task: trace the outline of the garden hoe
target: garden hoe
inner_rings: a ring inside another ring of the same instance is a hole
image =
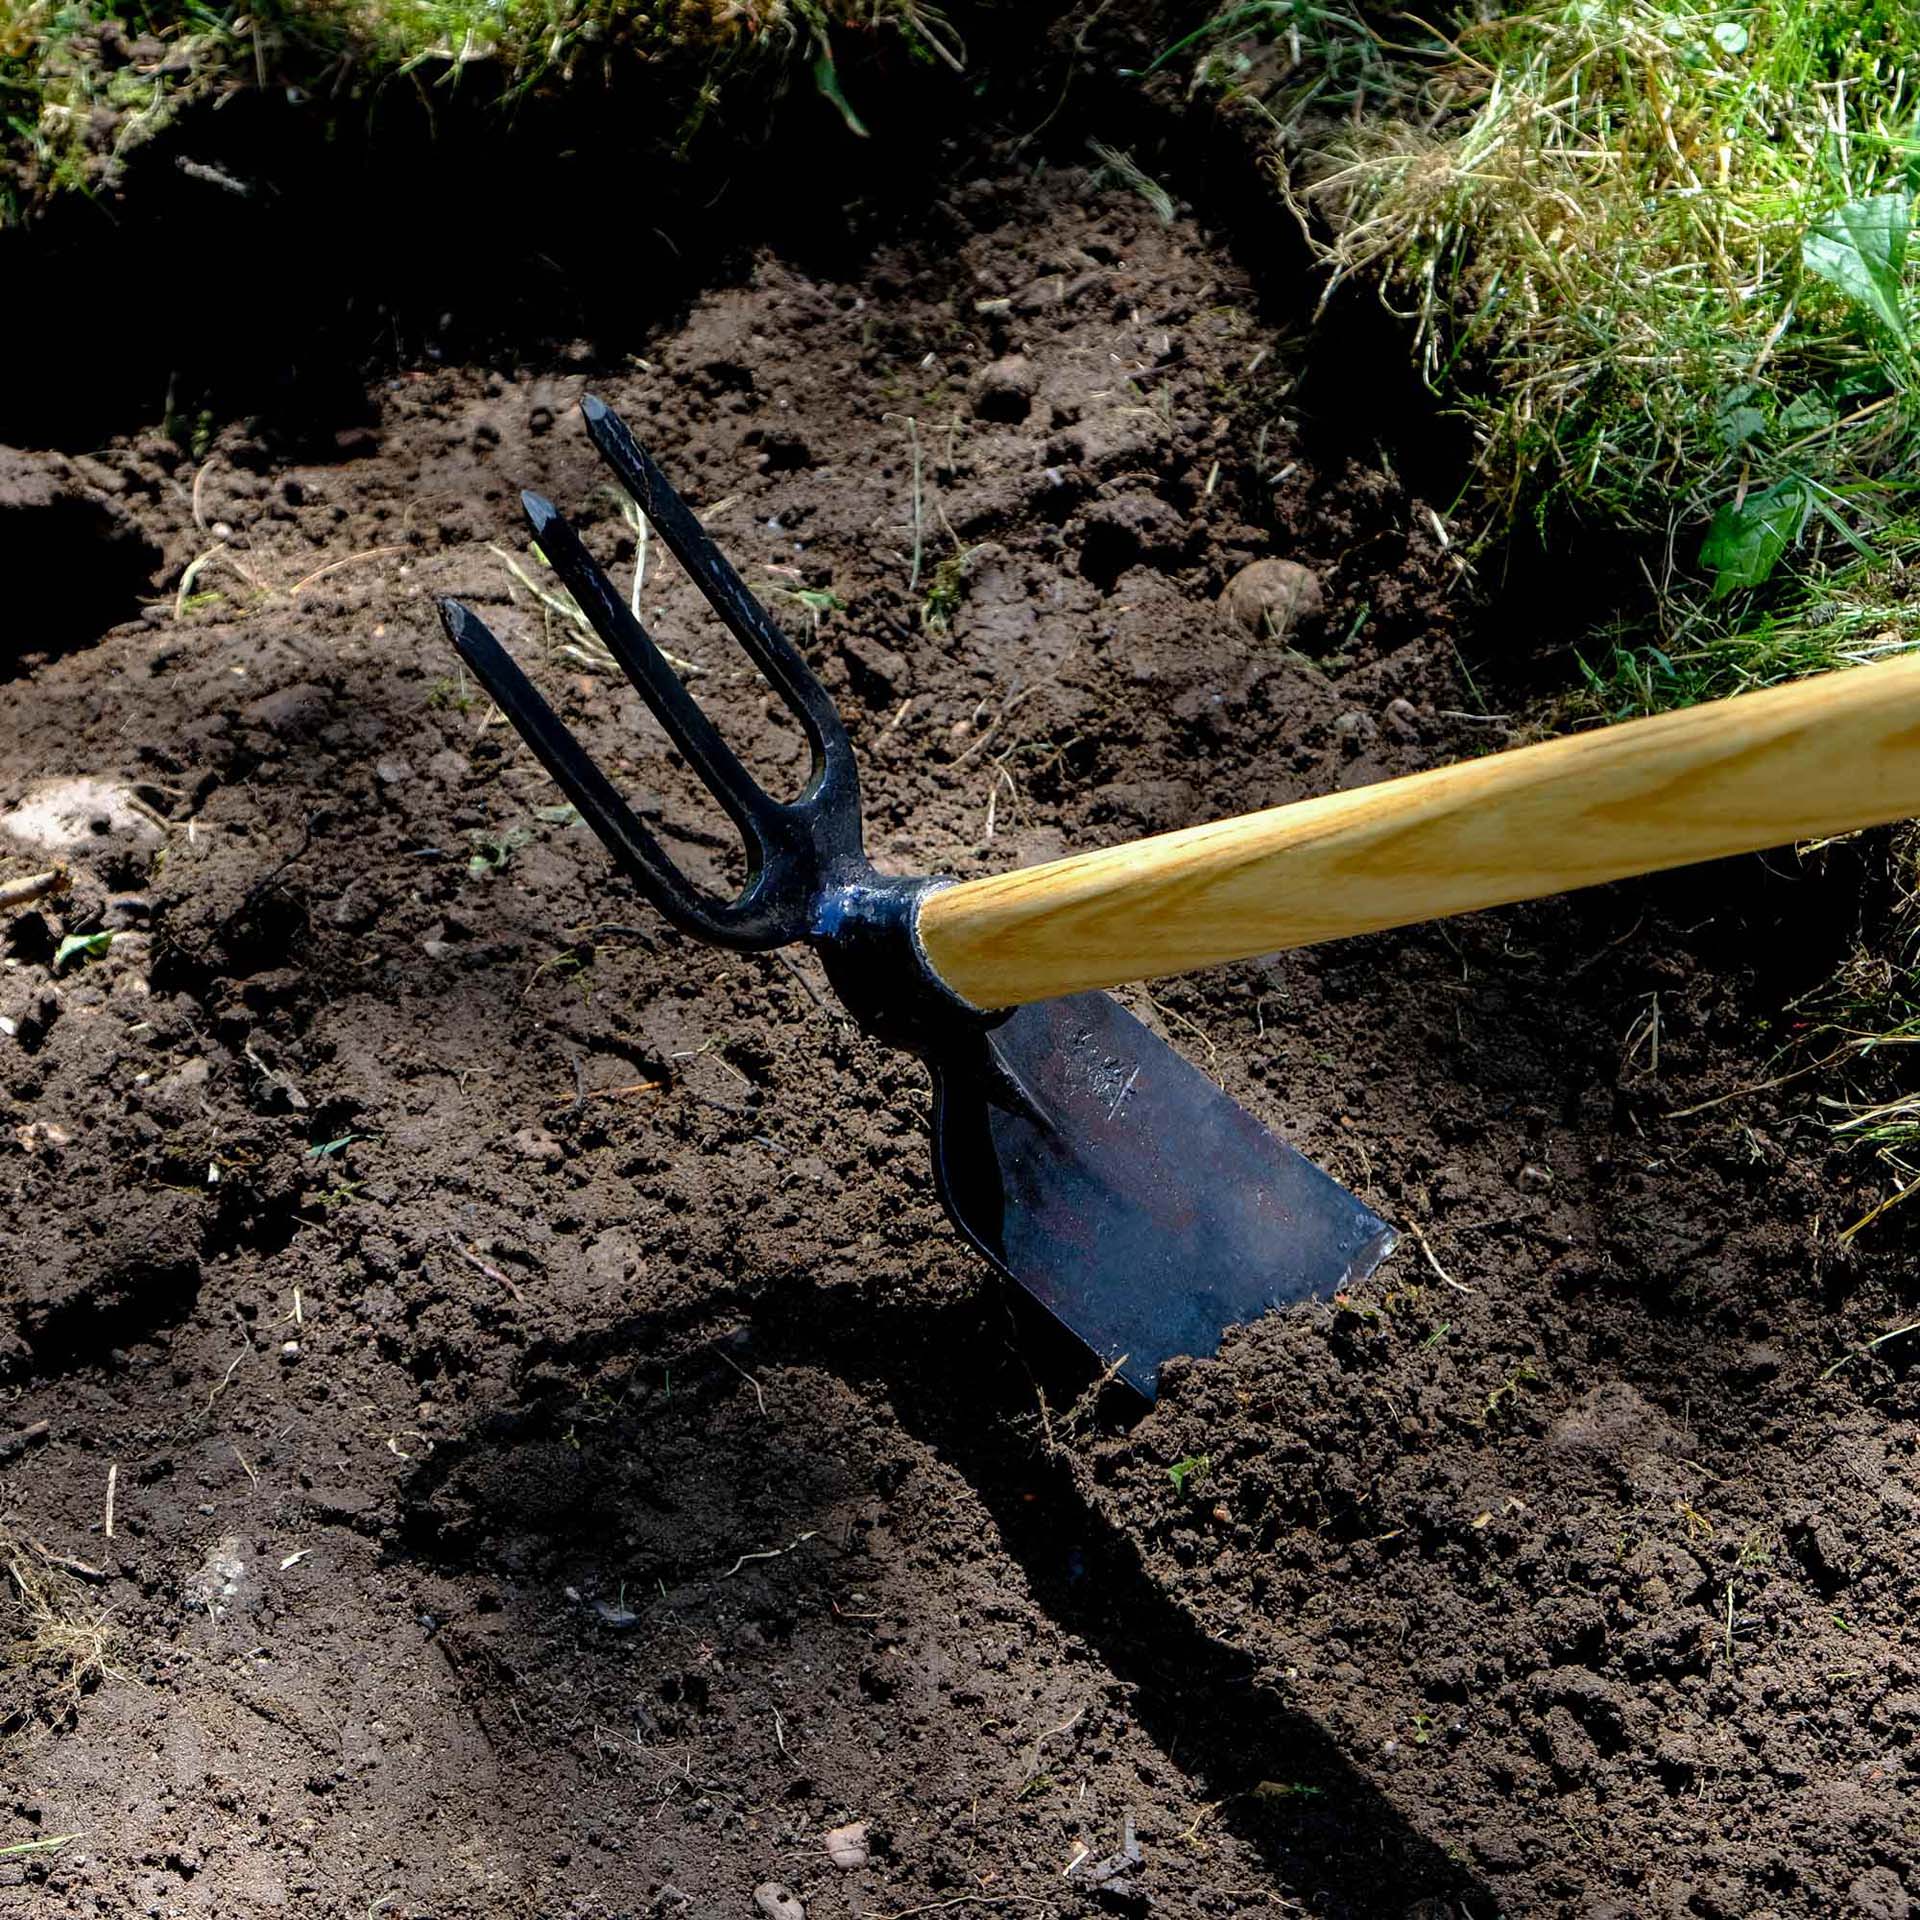
[[[864,857],[856,765],[832,701],[617,416],[591,397],[582,408],[593,444],[799,723],[811,747],[811,777],[797,800],[776,802],[748,774],[556,508],[532,493],[522,497],[536,542],[675,744],[745,838],[749,878],[730,901],[689,882],[477,617],[450,599],[440,609],[456,648],[616,860],[665,917],[694,938],[745,951],[811,942],[851,1013],[868,1032],[920,1053],[932,1073],[934,1174],[949,1214],[967,1239],[1132,1387],[1151,1399],[1165,1359],[1213,1353],[1227,1327],[1363,1279],[1395,1243],[1393,1230],[1339,1184],[1269,1132],[1100,989],[1920,814],[1920,658],[1859,668],[969,882],[883,876]]]

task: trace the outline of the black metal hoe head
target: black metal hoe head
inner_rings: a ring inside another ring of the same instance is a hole
[[[934,1077],[934,1173],[948,1213],[965,1237],[1118,1376],[1151,1400],[1165,1359],[1214,1353],[1226,1328],[1365,1277],[1392,1246],[1394,1233],[1349,1192],[1262,1126],[1103,992],[996,1012],[977,1009],[951,992],[932,969],[915,933],[919,900],[942,880],[881,876],[864,857],[857,768],[832,700],[620,419],[591,396],[581,404],[588,435],[637,506],[798,721],[812,750],[811,775],[797,800],[777,802],[750,776],[556,507],[530,492],[522,500],[538,545],[671,739],[744,837],[749,876],[736,898],[724,902],[685,877],[482,622],[457,600],[439,603],[446,630],[464,660],[643,895],[686,934],[723,947],[758,951],[805,940],[816,948],[837,991],[864,1029],[922,1055]]]

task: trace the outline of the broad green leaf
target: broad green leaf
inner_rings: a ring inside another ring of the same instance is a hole
[[[1807,519],[1811,501],[1805,481],[1793,476],[1747,494],[1743,500],[1722,506],[1715,515],[1701,548],[1701,563],[1715,573],[1714,596],[1717,600],[1730,593],[1763,584],[1789,546],[1797,539]]]
[[[60,972],[69,960],[77,955],[89,960],[105,956],[115,936],[111,931],[103,931],[88,935],[66,935],[56,949],[53,962],[54,972]]]
[[[1745,404],[1723,406],[1715,422],[1728,451],[1737,451],[1749,442],[1760,438],[1765,434],[1767,426],[1766,416],[1759,408]]]
[[[500,835],[480,828],[468,832],[475,849],[467,863],[468,874],[480,877],[501,871],[509,864],[515,852],[529,837],[525,830],[515,830]]]
[[[1902,305],[1902,290],[1912,203],[1909,195],[1901,191],[1852,202],[1821,217],[1802,239],[1803,266],[1878,318],[1905,345],[1910,338]]]
[[[1184,1497],[1190,1489],[1206,1478],[1211,1468],[1210,1456],[1204,1454],[1196,1456],[1190,1455],[1169,1466],[1167,1471],[1177,1493]]]
[[[1808,393],[1797,396],[1780,412],[1779,425],[1782,433],[1791,438],[1815,432],[1832,425],[1836,417],[1835,411],[1825,397],[1817,393]]]

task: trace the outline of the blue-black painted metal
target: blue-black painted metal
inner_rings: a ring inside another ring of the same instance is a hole
[[[593,398],[582,403],[588,434],[662,539],[800,723],[812,753],[811,776],[797,801],[777,802],[751,777],[557,509],[536,494],[522,499],[536,541],[617,661],[744,838],[749,874],[739,894],[724,901],[683,874],[486,627],[456,600],[440,604],[454,646],[640,891],[683,932],[722,946],[755,951],[805,940],[817,948],[835,989],[867,1031],[920,1053],[933,1075],[935,1180],[962,1234],[1119,1377],[1150,1399],[1168,1357],[1213,1354],[1226,1328],[1359,1280],[1392,1248],[1394,1234],[1370,1209],[1258,1122],[1105,993],[1003,1011],[980,1011],[953,995],[930,966],[915,934],[919,902],[940,880],[881,876],[864,856],[857,771],[846,731],[826,692],[615,413]]]
[[[1003,1023],[929,1056],[935,1079],[935,1169],[949,1213],[969,1239],[1127,1382],[1151,1399],[1161,1363],[1177,1355],[1211,1356],[1227,1328],[1349,1285],[1369,1274],[1395,1243],[1392,1230],[1331,1177],[1271,1132],[1104,992],[1022,1006]]]

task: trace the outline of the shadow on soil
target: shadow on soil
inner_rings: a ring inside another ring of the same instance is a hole
[[[1381,1914],[1441,1896],[1469,1915],[1492,1915],[1494,1899],[1422,1835],[1346,1760],[1335,1740],[1266,1685],[1246,1657],[1207,1634],[1158,1588],[1135,1543],[1085,1501],[1064,1459],[1043,1458],[1030,1439],[1035,1376],[1015,1351],[1002,1315],[971,1297],[946,1305],[875,1303],[863,1288],[823,1287],[792,1273],[754,1277],[684,1313],[637,1316],[540,1353],[528,1368],[546,1381],[603,1367],[594,1389],[620,1405],[647,1400],[638,1380],[670,1364],[675,1397],[739,1386],[714,1355],[715,1325],[750,1317],[754,1366],[817,1369],[887,1401],[899,1425],[958,1469],[985,1505],[1038,1603],[1063,1632],[1082,1638],[1132,1691],[1130,1713],[1155,1744],[1267,1865],[1277,1885],[1328,1914]],[[534,1435],[562,1429],[571,1391],[556,1384],[477,1421],[417,1473],[402,1508],[402,1551],[444,1571],[485,1565],[492,1540],[523,1525],[506,1456]],[[597,1431],[587,1477],[608,1509],[625,1501],[655,1453],[644,1408]],[[818,1477],[817,1449],[775,1417],[744,1444],[766,1448],[753,1477],[798,1488]],[[1074,1357],[1037,1348],[1021,1336],[1023,1359],[1043,1366],[1049,1400],[1063,1405],[1087,1380]],[[437,1525],[441,1491],[458,1472],[468,1508],[454,1533]],[[521,1631],[543,1637],[552,1630],[529,1619]],[[928,1387],[941,1379],[961,1383],[958,1392]],[[580,1538],[555,1543],[564,1560]]]

